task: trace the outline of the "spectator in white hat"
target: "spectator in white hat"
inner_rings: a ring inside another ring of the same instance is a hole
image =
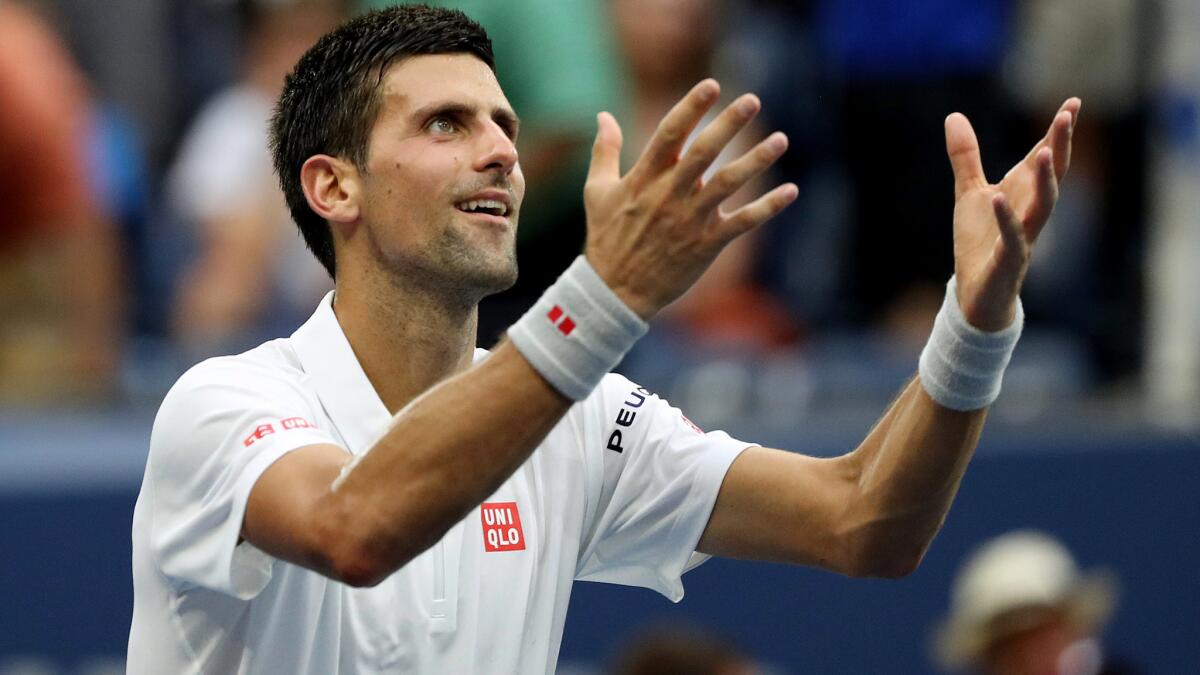
[[[946,671],[972,670],[989,675],[1099,675],[1131,672],[1105,660],[1098,637],[1115,608],[1116,581],[1108,571],[1081,572],[1067,549],[1059,541],[1043,533],[1025,530],[1006,533],[983,544],[968,557],[955,579],[950,616],[937,628],[933,656]]]

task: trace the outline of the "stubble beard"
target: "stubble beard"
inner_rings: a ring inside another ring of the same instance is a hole
[[[442,281],[448,289],[456,289],[465,296],[480,299],[511,288],[516,282],[518,270],[515,249],[515,237],[507,241],[502,248],[488,248],[472,243],[462,230],[452,226],[443,228],[434,246],[435,257],[441,270]]]
[[[518,274],[514,237],[500,248],[473,242],[462,224],[450,223],[442,227],[437,237],[424,252],[408,252],[397,257],[388,256],[374,241],[372,247],[379,263],[396,284],[410,288],[418,288],[431,295],[441,297],[446,305],[474,306],[485,297],[507,290],[515,284]]]

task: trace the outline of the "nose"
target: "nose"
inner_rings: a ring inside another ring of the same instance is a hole
[[[515,143],[496,122],[489,121],[485,125],[481,138],[482,151],[476,163],[476,171],[499,170],[504,175],[510,174],[517,165],[518,155]]]

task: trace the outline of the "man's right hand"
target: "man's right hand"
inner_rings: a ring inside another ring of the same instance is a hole
[[[729,214],[720,211],[720,203],[769,167],[787,150],[787,136],[777,131],[704,181],[703,175],[733,137],[753,119],[762,105],[752,93],[739,97],[707,125],[681,157],[686,140],[721,93],[717,81],[708,78],[691,89],[663,119],[637,162],[625,176],[620,176],[621,129],[612,115],[601,112],[584,194],[588,223],[586,257],[598,274],[631,309],[647,320],[687,290],[731,240],[774,217],[795,199],[799,191],[793,183],[783,184]]]

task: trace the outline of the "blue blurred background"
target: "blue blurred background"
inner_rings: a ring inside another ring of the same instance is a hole
[[[1193,485],[1200,473],[1200,145],[1200,4],[1192,0],[445,0],[483,22],[494,40],[500,81],[523,121],[520,153],[530,185],[519,233],[520,283],[481,307],[480,344],[488,346],[581,250],[584,218],[580,196],[596,110],[613,110],[625,130],[627,167],[668,107],[697,79],[716,75],[728,100],[749,89],[764,99],[757,125],[734,142],[744,148],[776,128],[788,132],[792,149],[759,189],[789,179],[802,188],[797,205],[726,251],[693,291],[667,310],[619,369],[684,409],[699,424],[769,445],[826,456],[851,450],[914,369],[950,270],[951,179],[940,124],[949,112],[964,111],[976,126],[990,178],[996,179],[1040,137],[1061,100],[1075,94],[1085,101],[1063,197],[1039,246],[1023,297],[1029,320],[979,452],[941,535],[918,573],[901,581],[851,581],[813,570],[713,560],[687,577],[688,597],[677,607],[645,591],[577,584],[562,652],[562,672],[597,672],[647,626],[668,622],[706,627],[778,672],[935,672],[928,650],[931,629],[946,612],[953,573],[966,553],[991,535],[1032,526],[1062,538],[1084,567],[1111,567],[1122,584],[1121,602],[1104,638],[1110,649],[1148,674],[1195,672],[1200,659],[1200,499]],[[270,168],[263,131],[283,74],[313,40],[348,15],[388,2],[325,0],[8,0],[0,3],[0,380],[0,675],[120,673],[131,610],[129,527],[155,408],[174,378],[195,361],[291,333],[330,285],[289,221]]]

